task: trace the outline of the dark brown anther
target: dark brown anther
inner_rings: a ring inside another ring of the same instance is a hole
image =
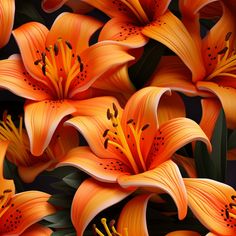
[[[112,116],[111,115],[109,107],[107,110],[107,119],[110,120]]]
[[[112,102],[114,113],[115,119],[118,115],[118,110],[114,102],[113,104]]]
[[[229,213],[227,208],[225,211],[226,218],[229,219]]]
[[[4,193],[9,193],[13,191],[11,189],[7,189],[2,192]]]
[[[44,51],[43,53],[41,53],[42,58],[42,62],[45,64],[46,54]]]
[[[81,59],[79,55],[77,55],[77,59],[79,63],[81,63]]]
[[[228,47],[226,47],[224,48],[217,53],[220,55],[226,53],[226,52],[228,49]]]
[[[109,138],[108,138],[104,141],[104,146],[106,150],[108,148],[108,144]]]
[[[127,122],[127,124],[129,124],[133,122],[134,120],[133,119],[129,119]]]
[[[229,206],[232,210],[233,207],[236,207],[236,204],[234,203],[230,203]]]
[[[106,129],[103,134],[103,137],[106,137],[109,131],[109,129]]]
[[[50,52],[49,48],[47,47],[45,47],[46,51]]]
[[[34,65],[37,65],[43,60],[39,59],[35,61],[34,60]]]
[[[149,127],[150,125],[149,124],[145,124],[142,128],[141,130],[143,131]]]
[[[58,45],[56,44],[54,44],[54,50],[55,56],[57,56],[59,52]]]
[[[226,34],[225,41],[228,41],[230,38],[232,34],[232,32],[229,32]]]
[[[80,65],[80,72],[83,72],[84,66],[81,62]]]
[[[119,125],[115,123],[111,124],[114,126],[112,127],[117,127]]]
[[[236,196],[234,194],[233,196],[232,194],[231,199],[235,201],[236,200]]]
[[[69,49],[72,49],[72,45],[71,44],[69,41],[65,41],[65,42]]]
[[[42,71],[45,76],[46,76],[46,67],[45,63],[42,67]]]

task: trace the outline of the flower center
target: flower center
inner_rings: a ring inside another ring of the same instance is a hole
[[[106,218],[102,218],[101,221],[102,224],[104,229],[106,232],[107,236],[128,236],[128,232],[127,228],[124,228],[123,230],[123,234],[117,232],[117,231],[114,225],[115,225],[115,220],[111,220],[109,223],[109,227],[107,224],[107,220]],[[93,227],[94,235],[105,236],[96,226],[94,223]]]
[[[224,217],[224,221],[226,222],[227,227],[236,228],[236,196],[233,195],[231,196],[232,202],[227,205],[224,206],[224,209],[221,209],[221,216]]]
[[[226,34],[225,41],[225,46],[222,50],[218,51],[217,60],[217,62],[213,70],[208,76],[206,79],[206,80],[210,80],[216,77],[224,76],[227,77],[236,78],[235,72],[236,68],[236,56],[235,51],[234,49],[230,49],[230,44],[229,40],[232,33],[230,32]],[[213,64],[209,64],[210,67]],[[216,59],[216,57],[212,58],[215,59]]]
[[[84,78],[79,78],[78,74],[83,72],[84,68],[84,65],[79,55],[74,55],[72,46],[69,41],[65,41],[61,38],[58,38],[57,42],[53,45],[46,48],[46,51],[41,53],[39,59],[34,62],[35,66],[39,66],[42,71],[43,75],[47,80],[49,85],[55,93],[58,99],[62,99],[68,97],[68,93],[72,82],[75,78],[79,79],[84,80]],[[39,51],[36,52],[39,53]]]
[[[140,128],[140,127],[136,125],[135,121],[133,119],[129,119],[126,124],[126,129],[129,132],[125,133],[120,122],[119,112],[115,104],[113,102],[113,112],[111,112],[109,108],[107,111],[107,119],[111,121],[113,128],[112,130],[108,129],[105,130],[103,136],[105,139],[104,146],[107,150],[109,144],[116,149],[120,151],[120,154],[124,155],[136,174],[147,170],[142,153],[140,148],[141,136],[142,132],[146,130],[149,126],[149,124],[146,124]]]

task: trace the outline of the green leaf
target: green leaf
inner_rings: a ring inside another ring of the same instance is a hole
[[[71,203],[73,198],[73,194],[71,197],[67,195],[63,194],[56,194],[52,195],[49,199],[48,202],[54,205],[55,206],[61,207],[64,208],[69,208],[71,207]]]
[[[165,46],[158,42],[154,40],[150,40],[146,46],[144,48],[144,52],[142,56],[139,60],[139,61],[129,68],[129,74],[130,78],[133,83],[138,89],[143,87],[147,82],[152,74],[156,68],[164,52]]]
[[[44,220],[50,222],[50,224],[47,224],[47,227],[58,228],[69,228],[73,227],[70,216],[70,211],[58,211],[56,213],[45,217]]]
[[[44,171],[42,174],[43,176],[56,178],[58,179],[62,179],[66,176],[78,170],[74,167],[70,166],[65,166],[63,167],[59,167],[51,171]]]
[[[234,130],[230,135],[228,141],[228,149],[232,149],[236,148],[236,130]]]
[[[227,130],[225,116],[223,111],[222,109],[218,117],[214,130],[211,142],[212,144],[212,151],[209,155],[207,148],[205,144],[201,142],[197,142],[195,147],[194,154],[196,165],[198,176],[198,177],[209,178],[219,181],[224,182],[225,180],[226,163],[227,153]]]
[[[68,229],[70,230],[63,230],[57,231],[52,233],[51,236],[76,236],[76,234],[74,230],[72,229]]]
[[[75,188],[76,189],[77,189],[81,182],[81,177],[79,173],[78,172],[74,172],[64,177],[63,180],[65,183],[71,187]]]
[[[64,182],[63,181],[59,181],[57,182],[49,184],[54,188],[54,189],[69,193],[72,194],[70,193],[74,193],[74,189],[69,186]]]

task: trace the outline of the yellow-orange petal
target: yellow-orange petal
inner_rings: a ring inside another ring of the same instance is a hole
[[[175,92],[172,92],[170,96],[167,96],[165,93],[162,97],[158,106],[157,112],[158,120],[159,125],[161,125],[167,121],[174,118],[180,117],[184,117],[186,116],[185,107],[183,100],[179,94]]]
[[[114,70],[114,69],[126,64],[127,62],[131,61],[135,58],[129,54],[126,47],[119,45],[117,45],[110,41],[97,43],[84,50],[80,55],[84,68],[78,75],[85,79],[79,81],[79,83],[75,83],[73,87],[69,92],[69,97],[72,98],[78,93],[84,91],[90,87],[97,79],[110,70]]]
[[[149,25],[145,26],[142,31],[143,34],[151,38],[160,42],[165,45],[178,55],[190,70],[192,73],[192,80],[195,81],[199,80],[203,78],[205,74],[205,70],[202,59],[201,52],[197,46],[182,22],[173,14],[168,10],[166,13],[158,18],[153,22]]]
[[[56,44],[58,39],[58,38],[62,38],[63,40],[68,41],[71,45],[75,54],[76,55],[80,54],[82,51],[89,47],[89,42],[90,38],[96,30],[97,30],[101,27],[103,23],[89,16],[81,15],[73,13],[66,12],[59,15],[54,22],[47,36],[46,44],[47,46]]]
[[[172,161],[170,160],[165,162],[153,169],[147,171],[140,174],[132,175],[129,176],[125,175],[118,177],[118,182],[121,186],[125,188],[132,187],[149,187],[155,189],[160,189],[168,193],[173,199],[178,209],[178,213],[179,219],[183,219],[186,215],[187,211],[187,196],[186,191],[183,180],[177,165]]]
[[[40,236],[49,236],[54,232],[49,228],[39,224],[35,224],[31,226],[24,231],[20,236],[33,236],[31,235]]]
[[[25,124],[28,134],[30,142],[30,149],[33,155],[38,156],[42,154],[45,149],[48,145],[60,121],[66,116],[74,112],[75,112],[75,108],[66,100],[60,100],[56,101],[48,100],[38,102],[27,102],[24,108],[25,112]]]
[[[23,232],[29,227],[38,221],[42,220],[42,218],[55,212],[55,208],[47,202],[50,196],[50,195],[43,192],[37,191],[26,191],[15,195],[11,200],[10,204],[7,209],[1,217],[0,231],[4,236],[7,232],[9,236],[9,231],[13,235],[19,235]]]
[[[180,92],[185,94],[188,96],[209,96],[210,93],[198,90],[195,85],[192,81],[192,76],[190,71],[182,61],[176,56],[163,56],[160,62],[152,76],[150,82],[148,83],[152,86],[163,87],[167,87],[172,89],[172,90]]]
[[[126,174],[130,172],[129,168],[126,165],[120,161],[111,157],[109,158],[100,158],[93,153],[89,147],[80,147],[70,150],[58,164],[57,167],[64,166],[73,166],[81,170],[97,180],[104,182],[109,182],[114,183],[117,181],[117,177],[120,175]]]
[[[8,42],[10,38],[12,29],[13,27],[14,20],[15,6],[15,1],[13,0],[0,0],[0,17],[1,15],[0,22],[0,48],[4,47]]]
[[[170,90],[167,88],[159,88],[151,86],[142,89],[138,91],[130,98],[125,107],[122,117],[121,123],[125,134],[128,135],[130,129],[127,123],[131,118],[136,124],[136,129],[140,130],[146,125],[150,125],[147,129],[141,133],[140,139],[144,140],[140,145],[141,151],[145,161],[149,151],[152,144],[151,142],[154,138],[156,131],[159,127],[157,116],[157,110],[159,102],[161,98],[165,93],[170,95]],[[132,142],[131,138],[128,142]]]
[[[213,94],[217,96],[220,101],[225,113],[227,123],[227,127],[232,129],[236,128],[236,118],[234,108],[234,106],[232,106],[232,100],[233,102],[236,98],[236,91],[234,88],[230,87],[225,87],[220,85],[213,82],[210,82],[202,81],[197,83],[197,87],[201,90],[212,92]]]
[[[80,185],[74,196],[71,208],[71,216],[72,222],[76,230],[78,236],[82,236],[85,229],[89,222],[100,212],[108,207],[113,205],[119,202],[131,194],[135,190],[126,190],[120,187],[119,185],[115,184],[102,183],[92,179],[87,179]]]
[[[161,163],[171,158],[174,153],[179,149],[187,144],[197,140],[204,142],[207,146],[209,151],[211,151],[211,144],[209,140],[198,124],[194,121],[190,119],[180,117],[182,118],[175,118],[168,121],[161,126],[160,127],[156,134],[147,160],[150,165],[150,168],[155,168]]]
[[[202,115],[201,119],[200,124],[199,124],[209,139],[210,140],[212,136],[214,130],[215,124],[217,120],[221,107],[221,105],[217,98],[206,98],[201,100],[202,111]]]
[[[128,65],[126,64],[118,68],[112,73],[106,73],[93,83],[92,86],[94,88],[101,89],[107,91],[118,93],[122,94],[124,97],[128,99],[135,91],[136,90],[129,77],[128,70]]]
[[[47,86],[41,82],[38,81],[33,78],[27,73],[26,69],[23,64],[21,58],[17,57],[15,59],[11,59],[1,60],[0,63],[0,87],[9,90],[15,94],[19,96],[33,100],[40,100],[49,99],[50,97]]]
[[[122,18],[113,18],[106,23],[102,29],[99,35],[99,41],[107,40],[111,40],[115,41],[119,44],[125,45],[131,48],[138,48],[144,46],[148,41],[148,37],[142,34],[142,26],[135,25],[135,24],[129,21],[126,21]]]
[[[231,187],[225,184],[210,179],[190,178],[184,178],[184,182],[187,190],[188,200],[188,204],[194,214],[203,225],[207,228],[213,233],[217,235],[225,235],[229,236],[231,235],[235,235],[235,225],[236,221],[235,214],[235,198],[236,194],[235,190]],[[232,213],[232,218],[231,215],[231,211]]]
[[[148,233],[146,221],[146,213],[147,205],[149,198],[153,195],[151,194],[142,194],[144,195],[137,196],[132,199],[125,205],[120,214],[119,219],[117,225],[117,231],[121,233],[122,233],[125,228],[128,230],[128,234],[131,235],[139,235],[146,236],[150,235]]]
[[[9,142],[7,141],[0,141],[0,184],[0,195],[3,195],[4,191],[7,189],[11,190],[12,193],[10,194],[14,194],[15,192],[15,188],[14,181],[12,180],[8,180],[4,178],[3,173],[4,170],[3,169],[4,160],[6,152],[6,151],[8,147]],[[1,202],[0,205],[2,206]]]
[[[45,47],[46,37],[48,33],[48,29],[42,24],[37,22],[30,22],[25,24],[24,24],[19,27],[13,31],[13,36],[14,36],[20,50],[21,56],[25,67],[27,71],[33,77],[38,80],[42,79],[43,77],[42,71],[41,71],[40,67],[36,66],[34,63],[36,60],[41,59],[41,53],[45,51]]]
[[[189,177],[193,178],[197,178],[197,173],[196,169],[195,160],[192,158],[182,156],[178,154],[174,154],[172,157],[172,159],[178,166],[182,166],[185,170]]]
[[[201,236],[198,232],[187,230],[177,230],[179,231],[174,231],[167,234],[164,236]]]

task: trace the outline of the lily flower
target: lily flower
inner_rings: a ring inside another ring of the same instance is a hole
[[[233,188],[228,185],[209,179],[205,179],[185,178],[184,181],[186,187],[188,198],[188,204],[193,213],[204,226],[209,229],[211,233],[207,235],[232,236],[236,236],[236,192]]]
[[[118,42],[134,48],[138,48],[144,46],[150,38],[158,41],[165,45],[173,51],[185,61],[187,61],[189,67],[193,71],[194,77],[200,75],[204,74],[204,68],[200,60],[201,56],[188,32],[181,21],[173,14],[168,9],[171,0],[151,0],[147,1],[129,0],[118,0],[114,1],[106,0],[81,0],[97,8],[106,14],[111,18],[104,26],[101,31],[99,37],[100,41],[108,39],[119,41]]]
[[[1,48],[7,44],[10,38],[13,26],[14,21],[15,7],[15,0],[0,0],[0,48]]]
[[[201,57],[195,57],[194,53],[190,56],[195,59],[194,65],[202,63],[205,73],[202,74],[202,68],[198,71],[193,71],[189,66],[190,60],[185,60],[181,56],[182,62],[177,56],[171,56],[163,57],[162,61],[158,66],[151,80],[150,85],[154,86],[169,87],[174,90],[179,91],[191,96],[214,97],[216,100],[219,99],[226,115],[227,125],[230,128],[235,128],[236,126],[235,108],[231,104],[232,99],[236,98],[236,87],[235,72],[236,58],[234,49],[235,45],[235,17],[229,9],[223,5],[223,14],[219,21],[216,23],[203,39],[200,37],[199,26],[199,14],[196,14],[192,21],[188,15],[184,17],[186,25],[198,51],[201,55]],[[179,38],[183,43],[188,38]],[[183,9],[187,9],[191,1],[187,1],[189,4]]]
[[[60,124],[56,130],[49,145],[41,156],[35,156],[30,153],[30,147],[29,138],[26,131],[23,127],[23,119],[21,116],[19,122],[19,127],[17,128],[13,122],[10,115],[4,114],[3,121],[0,121],[0,140],[5,141],[9,141],[9,145],[6,154],[8,160],[17,166],[19,175],[24,182],[29,183],[33,181],[38,175],[38,174],[47,169],[53,169],[55,166],[66,153],[68,151],[72,148],[78,146],[79,141],[78,138],[77,131],[71,127],[64,127]]]
[[[82,235],[89,221],[98,213],[104,209],[120,201],[132,193],[139,188],[148,188],[152,190],[147,194],[142,194],[136,198],[139,204],[130,203],[132,207],[123,210],[129,209],[134,212],[136,209],[140,216],[135,223],[136,227],[131,228],[130,235],[147,235],[147,231],[145,217],[145,207],[149,198],[157,191],[161,190],[167,192],[173,199],[177,205],[179,218],[182,219],[186,216],[187,204],[186,194],[181,175],[177,166],[171,159],[172,155],[180,148],[192,141],[199,140],[205,142],[210,150],[211,146],[206,136],[198,125],[193,121],[189,119],[181,117],[172,119],[160,125],[159,126],[157,108],[162,95],[171,91],[166,88],[147,87],[136,92],[128,101],[124,109],[119,106],[118,102],[114,102],[107,107],[107,111],[103,116],[100,112],[98,116],[77,116],[65,122],[79,130],[88,142],[89,147],[80,147],[72,149],[57,166],[73,165],[93,177],[84,181],[79,187],[74,197],[72,204],[72,221],[77,231],[77,235]],[[124,213],[124,218],[121,214],[120,221],[131,222],[132,220],[125,215],[132,216],[128,213]],[[118,231],[121,231],[120,227],[118,222]],[[132,225],[128,225],[129,230]]]
[[[30,236],[34,235],[41,236],[49,236],[54,232],[51,229],[46,227],[39,224],[35,224],[31,226],[24,231],[21,235],[22,236]]]
[[[47,202],[50,197],[50,195],[46,193],[38,191],[27,191],[15,194],[15,188],[13,180],[4,179],[3,172],[3,163],[5,154],[8,146],[8,142],[0,141],[1,146],[0,155],[0,233],[2,236],[13,235],[20,235],[28,228],[32,225],[41,220],[46,216],[55,213],[55,208]]]
[[[30,22],[25,24],[14,30],[13,34],[18,44],[22,56],[13,56],[8,59],[0,61],[0,87],[7,89],[18,95],[27,99],[24,109],[25,113],[25,124],[30,140],[30,149],[34,156],[40,156],[48,145],[55,130],[61,120],[76,111],[80,110],[80,100],[96,95],[96,89],[90,89],[90,86],[100,77],[110,70],[113,74],[115,70],[134,58],[126,52],[127,49],[120,45],[115,45],[110,42],[102,42],[89,46],[89,40],[92,35],[102,24],[98,21],[90,17],[71,13],[63,13],[57,18],[49,31],[45,26],[37,22]]]
[[[81,14],[84,14],[90,12],[93,8],[89,5],[79,0],[43,0],[41,4],[42,8],[45,12],[49,13],[53,12],[57,10],[65,4],[71,8],[72,8],[74,12]]]

